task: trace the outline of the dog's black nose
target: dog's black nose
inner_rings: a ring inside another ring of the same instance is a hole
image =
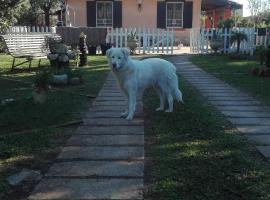
[[[113,68],[116,68],[116,64],[114,64],[116,63],[112,64]]]

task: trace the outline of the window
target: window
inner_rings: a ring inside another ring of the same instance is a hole
[[[169,2],[167,3],[166,14],[166,26],[169,27],[177,27],[175,28],[183,27],[183,2]]]
[[[99,27],[112,27],[113,23],[113,2],[105,1],[99,1],[101,2],[96,2],[96,15],[97,13],[96,21],[97,19],[96,26]]]

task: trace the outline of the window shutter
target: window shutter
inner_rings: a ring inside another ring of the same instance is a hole
[[[113,27],[116,28],[121,28],[122,26],[122,2],[120,1],[114,1],[113,4]]]
[[[185,2],[184,5],[183,22],[183,28],[192,28],[193,16],[193,2]]]
[[[166,2],[164,1],[158,1],[157,4],[157,28],[166,28]]]
[[[87,26],[90,27],[96,27],[96,2],[94,1],[87,1]]]

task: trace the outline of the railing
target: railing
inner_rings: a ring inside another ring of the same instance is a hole
[[[173,54],[174,40],[174,33],[173,29],[168,30],[170,29],[165,30],[161,29],[139,28],[117,28],[113,29],[108,27],[107,32],[106,41],[107,43],[111,43],[114,47],[127,47],[128,49],[128,39],[132,34],[135,35],[137,42],[136,54],[156,53],[169,54]]]
[[[56,27],[52,27],[36,26],[12,26],[14,27],[10,27],[6,32],[7,34],[12,33],[12,34],[17,33],[56,33]]]
[[[198,53],[208,53],[212,52],[211,46],[210,46],[212,41],[216,39],[219,39],[223,45],[219,50],[220,51],[224,53],[228,53],[235,52],[237,49],[237,44],[231,40],[234,31],[242,32],[246,34],[247,36],[247,40],[245,40],[241,41],[240,46],[240,52],[245,53],[253,54],[256,47],[257,46],[262,45],[266,46],[270,44],[270,39],[269,35],[266,34],[265,36],[259,36],[257,30],[254,28],[234,28],[232,29],[192,29],[190,33],[190,46],[191,52]]]
[[[245,53],[253,54],[255,47],[255,28],[237,28],[235,29],[192,29],[190,35],[190,44],[191,52],[204,53],[208,53],[212,52],[211,46],[211,42],[214,40],[218,39],[222,43],[222,47],[218,50],[224,53],[228,53],[235,52],[237,49],[237,44],[231,40],[234,31],[244,32],[247,36],[247,40],[245,40],[241,41],[240,46],[240,52]]]

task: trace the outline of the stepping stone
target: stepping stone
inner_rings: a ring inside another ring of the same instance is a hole
[[[60,154],[57,159],[61,159],[78,160],[143,160],[144,158],[144,148],[142,147],[105,147],[107,146],[101,147],[73,147],[69,146],[63,148],[61,153]]]
[[[130,145],[144,145],[144,136],[142,135],[74,135],[67,141],[67,145],[70,146],[101,146],[118,145],[122,145],[126,146]]]
[[[71,200],[103,200],[107,199],[124,200],[137,200],[143,198],[143,179],[73,179],[75,178],[69,179],[65,178],[59,179],[44,179],[36,188],[32,194],[29,198],[29,200],[47,200],[52,199]]]
[[[127,105],[127,102],[123,101],[95,101],[93,104],[93,106],[120,106]]]
[[[124,125],[128,126],[130,125],[135,126],[133,125],[138,125],[142,126],[144,121],[143,119],[138,119],[136,118],[131,121],[125,119],[119,118],[99,118],[97,119],[84,119],[84,125],[102,126],[110,126],[115,125],[113,126],[121,125],[119,126]]]
[[[248,97],[247,95],[235,93],[236,92],[230,93],[232,92],[227,93],[229,92],[224,93],[226,92],[222,93],[219,93],[208,91],[201,94],[204,96],[211,97]]]
[[[248,135],[246,136],[248,139],[249,140],[255,144],[255,145],[262,146],[269,145],[270,147],[270,134],[268,135],[258,135],[260,136],[252,135]]]
[[[119,111],[102,111],[98,112],[87,112],[84,116],[84,118],[121,118]]]
[[[252,112],[246,111],[248,112],[240,111],[222,111],[223,114],[227,117],[232,117],[247,118],[270,118],[270,113],[256,112],[254,112],[250,111]]]
[[[270,146],[256,146],[256,147],[263,156],[267,158],[270,158]]]
[[[263,107],[259,106],[235,106],[232,105],[228,106],[215,106],[218,110],[223,111],[263,111]]]
[[[97,101],[125,101],[126,99],[124,96],[120,97],[107,97],[99,96],[94,100]]]
[[[89,110],[94,112],[101,111],[118,111],[120,115],[121,115],[121,114],[126,108],[126,106],[125,105],[119,106],[114,106],[110,105],[112,106],[95,106]],[[142,111],[142,107],[138,105],[137,104],[136,112],[140,112]]]
[[[101,127],[95,126],[80,126],[76,131],[75,133],[78,134],[86,134],[93,135],[91,134],[98,135],[104,135],[102,134],[108,135],[106,134],[117,135],[122,134],[129,135],[129,134],[133,135],[140,134],[138,135],[144,134],[144,127],[140,126],[109,126],[105,127],[99,126]]]
[[[211,101],[253,101],[254,99],[250,97],[232,96],[234,97],[220,96],[211,96],[213,97],[208,97],[208,100]]]
[[[253,125],[255,126],[249,125],[244,125],[246,126],[242,125],[243,126],[237,125],[236,127],[238,131],[245,134],[258,135],[267,135],[269,134],[270,136],[270,125],[266,126],[259,126]]]
[[[234,100],[230,101],[223,101],[209,100],[211,104],[218,106],[248,106],[259,105],[261,104],[257,101],[232,101]]]
[[[270,118],[229,118],[227,119],[233,123],[233,124],[240,125],[270,125]]]
[[[58,162],[53,164],[49,171],[46,175],[48,177],[84,177],[88,178],[101,177],[115,177],[119,178],[124,177],[143,177],[144,165],[143,161],[130,161],[132,162],[124,161],[74,161],[70,162]]]

